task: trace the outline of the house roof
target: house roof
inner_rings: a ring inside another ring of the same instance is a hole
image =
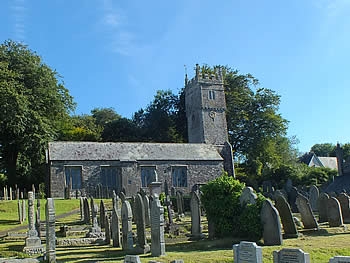
[[[308,166],[313,167],[313,166],[318,167],[325,167],[333,169],[338,169],[337,164],[337,158],[335,157],[320,157],[316,156],[316,154],[312,152],[305,154],[299,158],[299,161],[307,164]]]
[[[223,159],[218,152],[216,147],[214,145],[206,144],[172,143],[138,143],[116,142],[98,143],[100,142],[50,142],[48,146],[48,157],[50,161],[57,160],[65,161],[74,160],[111,160],[130,161],[153,160],[209,160],[222,161]]]
[[[337,162],[337,158],[335,157],[318,157],[319,161],[320,160],[324,167],[327,167],[333,169],[338,169]]]

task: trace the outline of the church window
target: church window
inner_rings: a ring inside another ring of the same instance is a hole
[[[82,167],[80,166],[65,166],[65,170],[66,186],[69,186],[70,182],[72,183],[72,189],[81,189],[82,175]]]
[[[213,90],[209,90],[209,99],[211,100],[215,100],[215,91]]]
[[[120,191],[122,187],[121,176],[120,169],[119,167],[107,166],[101,166],[101,182],[102,186],[107,187],[108,187],[115,190]]]
[[[150,183],[157,181],[156,168],[155,166],[145,166],[141,167],[141,187],[148,187]]]
[[[175,187],[187,187],[187,167],[185,166],[175,166],[173,167],[172,168],[172,185]]]

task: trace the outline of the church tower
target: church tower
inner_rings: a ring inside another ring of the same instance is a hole
[[[188,82],[186,74],[185,85],[185,96],[186,112],[188,128],[188,139],[189,143],[206,143],[216,145],[224,145],[228,140],[228,135],[226,117],[225,113],[226,109],[225,95],[221,70],[215,74],[210,75],[202,73],[198,64],[197,63],[195,77]]]

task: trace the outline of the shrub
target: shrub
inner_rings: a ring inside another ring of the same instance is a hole
[[[263,229],[260,218],[260,214],[263,202],[266,199],[262,194],[258,193],[258,197],[256,201],[256,204],[248,204],[242,211],[239,218],[239,232],[235,234],[241,237],[243,237],[250,241],[257,241],[261,239],[263,233]]]
[[[214,225],[215,225],[215,237],[237,236],[254,241],[259,240],[262,236],[262,227],[260,219],[260,213],[262,204],[265,199],[261,194],[258,194],[258,198],[256,204],[250,204],[244,207],[241,207],[239,199],[245,185],[232,177],[231,177],[224,173],[223,175],[203,186],[201,189],[203,193],[201,200],[204,208],[206,210],[208,221]]]
[[[241,210],[239,199],[241,193],[244,187],[244,184],[233,178],[224,173],[223,175],[219,177],[205,185],[200,188],[203,193],[201,200],[204,208],[206,212],[208,220],[215,225],[215,236],[220,237],[233,235],[231,234],[235,232],[235,226],[234,222],[238,222],[239,217]]]

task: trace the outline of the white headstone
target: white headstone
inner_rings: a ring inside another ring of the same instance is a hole
[[[250,242],[242,241],[238,244],[233,245],[234,261],[234,263],[242,263],[246,262],[253,263],[261,263],[263,262],[262,257],[262,249],[259,245],[258,247],[255,242]]]
[[[279,251],[273,251],[273,263],[287,263],[291,262],[300,263],[310,263],[310,257],[309,253],[305,253],[300,249],[298,249],[285,248]]]
[[[350,263],[350,256],[334,256],[336,257],[332,257],[329,261],[329,263]]]

